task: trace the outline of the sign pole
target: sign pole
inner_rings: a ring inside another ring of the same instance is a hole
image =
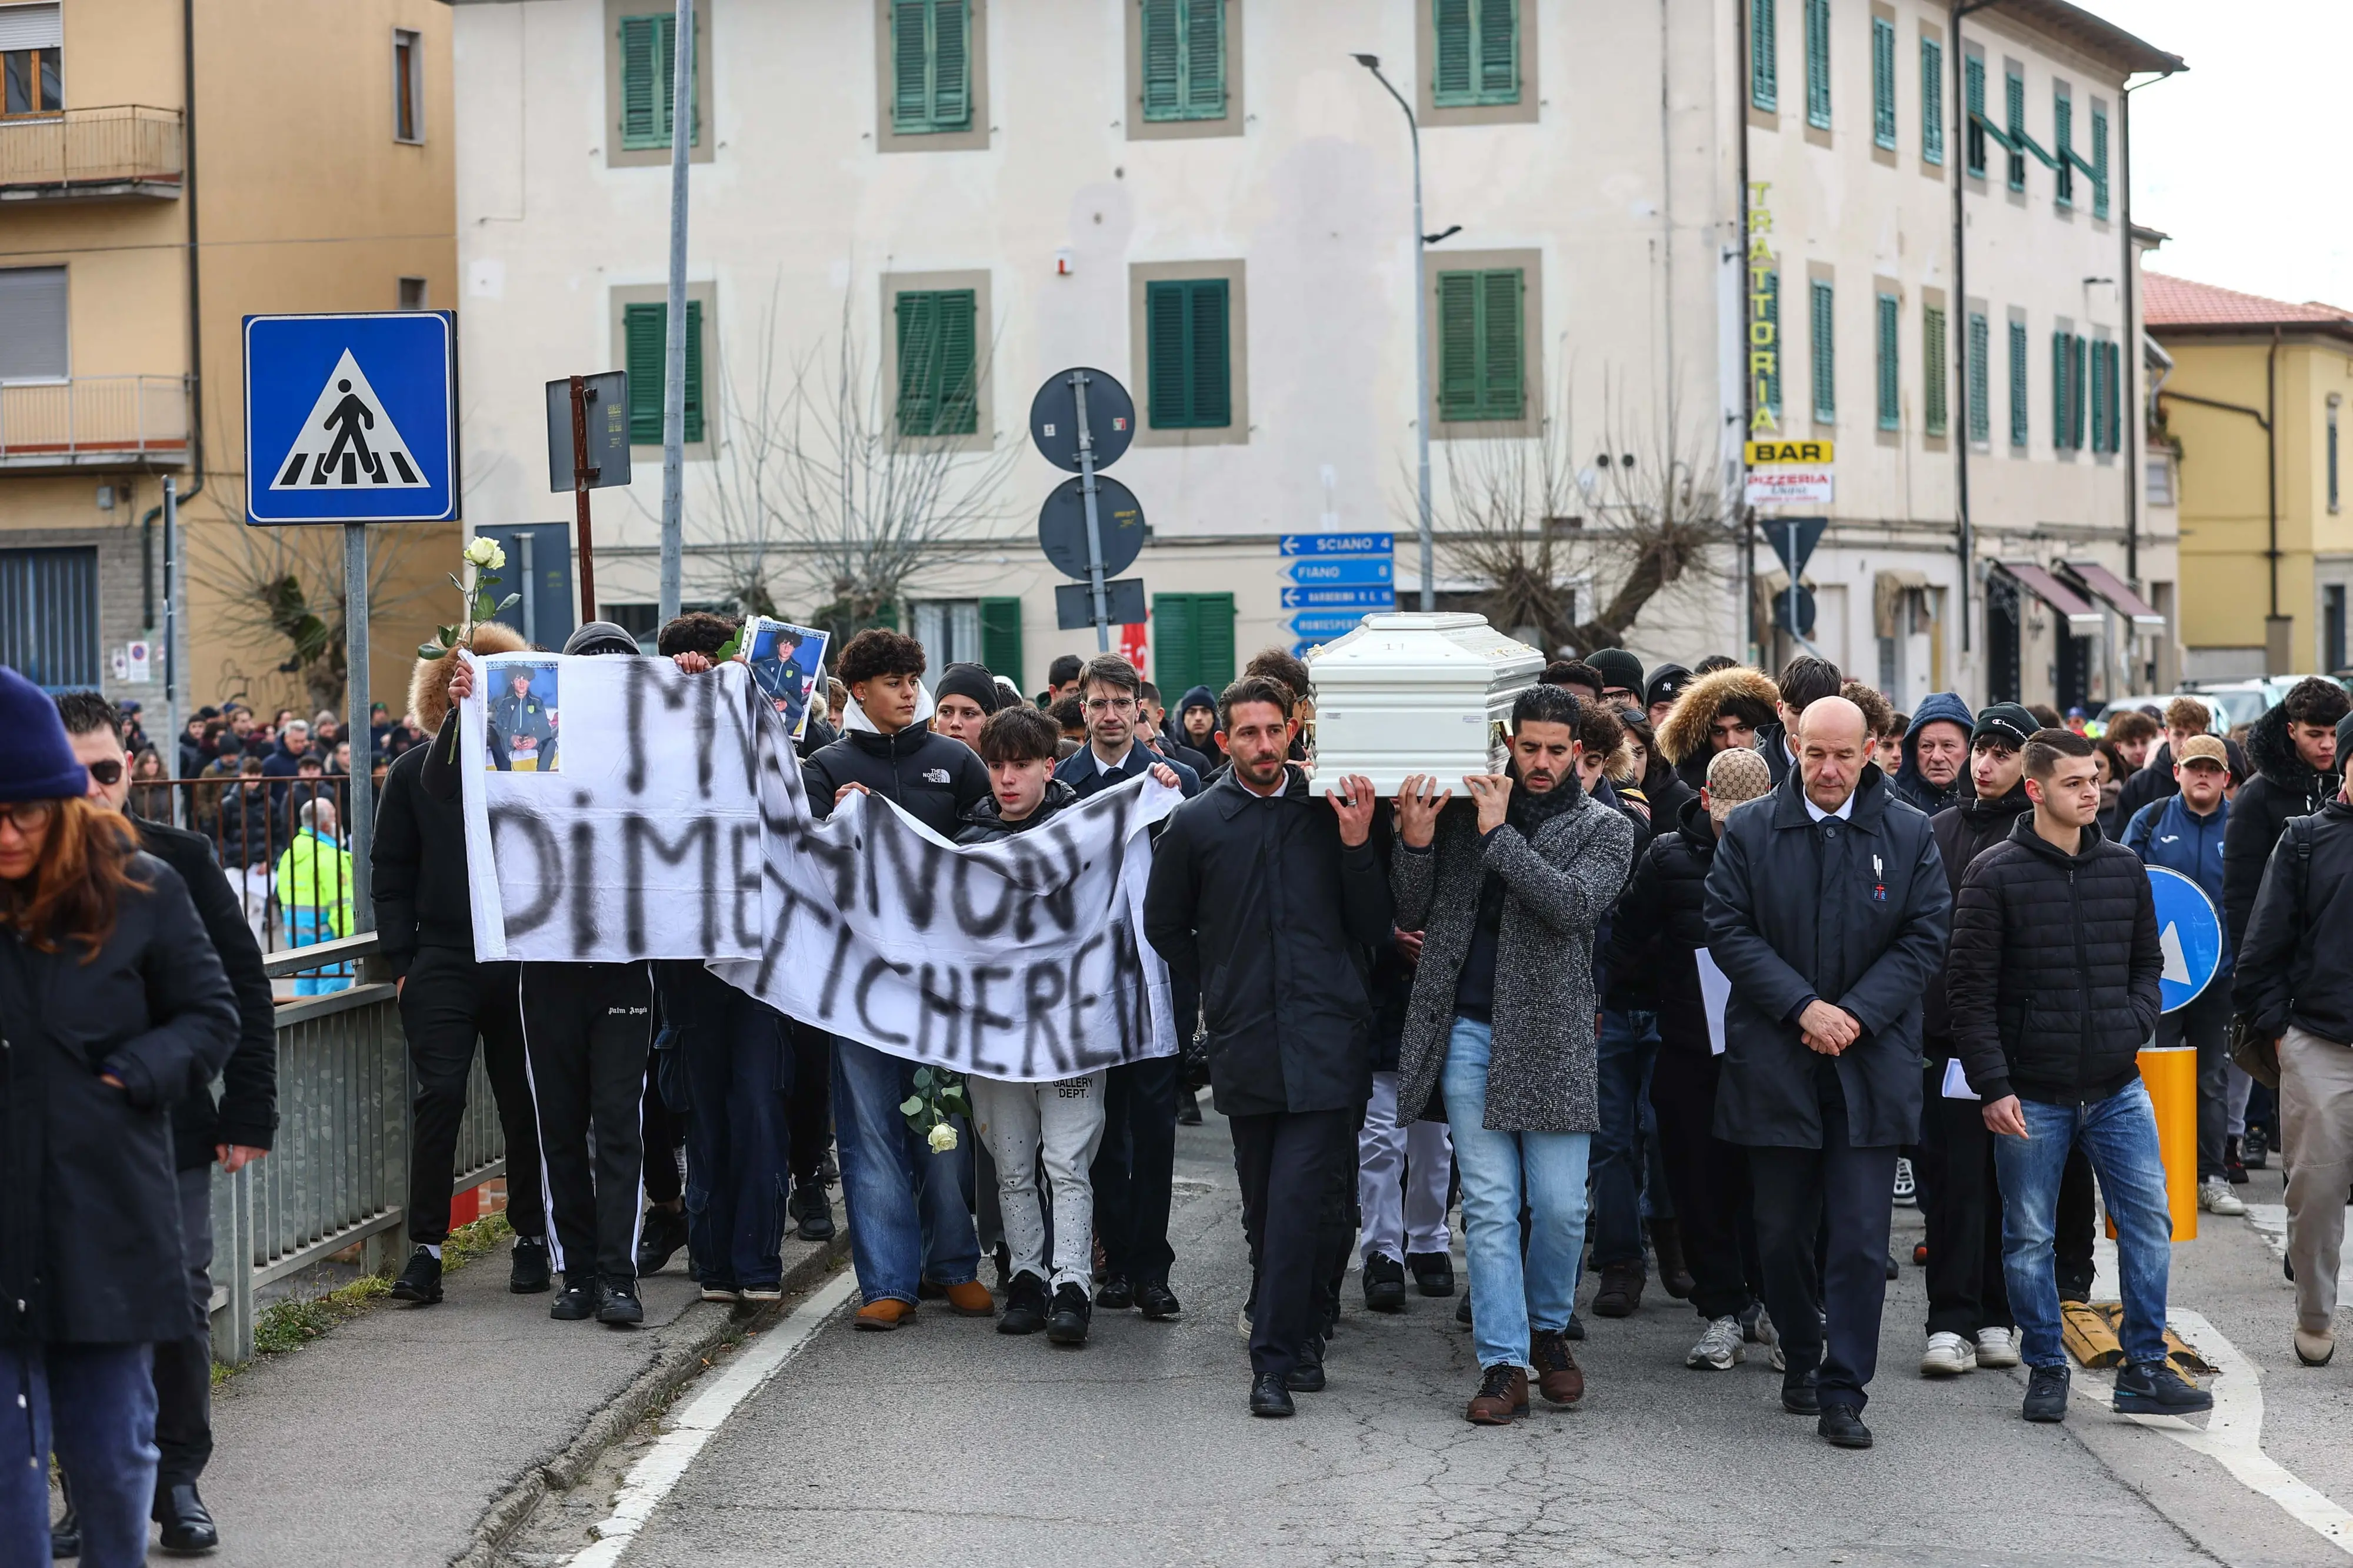
[[[1799,620],[1799,599],[1798,537],[1799,526],[1795,519],[1788,522],[1788,534],[1789,571],[1788,626],[1792,638],[1803,643],[1803,637]]]
[[[680,615],[682,565],[682,499],[687,315],[686,278],[690,145],[701,110],[694,93],[695,7],[692,0],[677,0],[672,33],[673,116],[670,130],[671,171],[663,409],[663,473],[658,616],[661,625]]]
[[[353,869],[353,935],[375,930],[370,858],[374,825],[373,749],[370,671],[368,551],[366,523],[343,523],[343,549],[346,689],[346,734],[353,742],[353,770],[347,782],[347,825]]]
[[[1098,512],[1093,443],[1089,419],[1085,389],[1089,379],[1083,371],[1073,371],[1069,378],[1075,394],[1076,422],[1087,538],[1090,583],[1099,653],[1109,652],[1108,615]]]
[[[178,608],[181,601],[177,553],[177,476],[166,474],[163,481],[163,503],[164,597],[164,655],[166,718],[174,759],[184,730],[177,665]],[[185,809],[175,797],[174,805],[175,820],[193,819],[193,799]]]
[[[597,619],[594,587],[589,497],[590,483],[600,471],[587,463],[586,390],[584,377],[576,374],[569,377],[574,461],[574,485],[575,499],[575,520],[581,595],[581,624]]]

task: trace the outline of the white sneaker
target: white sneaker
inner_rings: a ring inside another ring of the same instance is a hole
[[[1893,1184],[1893,1202],[1899,1206],[1915,1206],[1917,1192],[1915,1176],[1912,1163],[1908,1158],[1899,1157]]]
[[[1945,1377],[1959,1375],[1975,1370],[1978,1364],[1977,1348],[1962,1336],[1952,1331],[1939,1331],[1930,1334],[1920,1364],[1921,1375],[1931,1377]]]
[[[1714,1319],[1701,1338],[1687,1354],[1686,1364],[1688,1368],[1723,1371],[1746,1361],[1746,1352],[1741,1327],[1736,1315]]]
[[[1785,1373],[1787,1369],[1786,1354],[1783,1347],[1777,1342],[1771,1345],[1768,1357],[1768,1365],[1775,1373]]]
[[[2017,1331],[2006,1328],[1989,1327],[1979,1331],[1977,1337],[1977,1365],[1989,1369],[2007,1369],[2018,1366],[2021,1361]]]
[[[2200,1184],[2198,1196],[2200,1207],[2207,1212],[2224,1216],[2244,1215],[2247,1205],[2236,1195],[2227,1179],[2218,1175],[2206,1178]]]

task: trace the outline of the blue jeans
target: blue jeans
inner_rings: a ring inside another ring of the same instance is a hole
[[[52,1452],[69,1473],[84,1534],[80,1563],[88,1568],[133,1568],[145,1563],[159,1452],[153,1440],[156,1405],[150,1344],[37,1344],[0,1342],[0,1564],[37,1564],[49,1562],[48,1459]],[[28,1407],[19,1409],[16,1395],[29,1390]]]
[[[899,1105],[913,1094],[913,1062],[837,1036],[833,1054],[833,1092],[837,1141],[849,1224],[853,1266],[866,1303],[887,1298],[914,1303],[923,1279],[948,1286],[976,1279],[980,1252],[968,1191],[973,1138],[969,1126],[957,1119],[958,1142],[953,1151],[934,1154],[910,1126]]]
[[[2023,1358],[2031,1367],[2064,1365],[2061,1312],[2053,1266],[2053,1241],[2059,1187],[2071,1148],[2080,1142],[2090,1159],[2109,1215],[2116,1226],[2123,1315],[2120,1342],[2128,1363],[2162,1363],[2171,1232],[2164,1171],[2151,1103],[2145,1086],[2137,1079],[2105,1100],[2084,1105],[2056,1105],[2021,1100],[2029,1136],[1995,1138],[1996,1168],[2003,1205],[2003,1261],[2010,1302],[2021,1331]]]
[[[1492,1026],[1458,1016],[1453,1023],[1442,1073],[1443,1094],[1460,1178],[1477,1356],[1481,1367],[1528,1363],[1531,1331],[1565,1330],[1573,1310],[1587,1216],[1588,1133],[1489,1131],[1482,1126],[1492,1040]],[[1524,1200],[1533,1215],[1525,1255],[1522,1255],[1520,1216]]]
[[[693,1110],[687,1124],[688,1166],[685,1196],[692,1258],[701,1285],[730,1289],[774,1289],[782,1279],[780,1244],[789,1175],[786,1106],[793,1073],[783,1016],[732,986],[723,1006],[710,1007],[680,1028],[679,1043]]]
[[[1660,1040],[1653,1011],[1603,1010],[1598,1052],[1598,1086],[1600,1131],[1591,1138],[1593,1264],[1639,1263],[1645,1256],[1641,1229],[1646,1146],[1656,1145],[1656,1133],[1647,1091]]]

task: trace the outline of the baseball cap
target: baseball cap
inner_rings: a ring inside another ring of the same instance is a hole
[[[2228,772],[2230,764],[2227,749],[2221,738],[2208,732],[2189,737],[2175,758],[2177,765],[2187,765],[2194,762],[2204,762]]]

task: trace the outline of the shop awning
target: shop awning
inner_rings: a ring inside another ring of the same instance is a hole
[[[2167,624],[2165,617],[2135,594],[2129,585],[2096,561],[2069,561],[2063,564],[2087,589],[2128,619],[2137,630],[2146,632],[2163,631]]]
[[[1908,591],[1924,590],[1929,585],[1925,572],[1908,569],[1894,569],[1876,572],[1873,582],[1873,605],[1874,636],[1881,637],[1896,637],[1897,612],[1902,595]]]
[[[2071,587],[2061,582],[2048,569],[2031,562],[1996,560],[1993,567],[2007,574],[2063,618],[2069,634],[2082,636],[2097,634],[2105,628],[2105,618],[2100,611]]]

